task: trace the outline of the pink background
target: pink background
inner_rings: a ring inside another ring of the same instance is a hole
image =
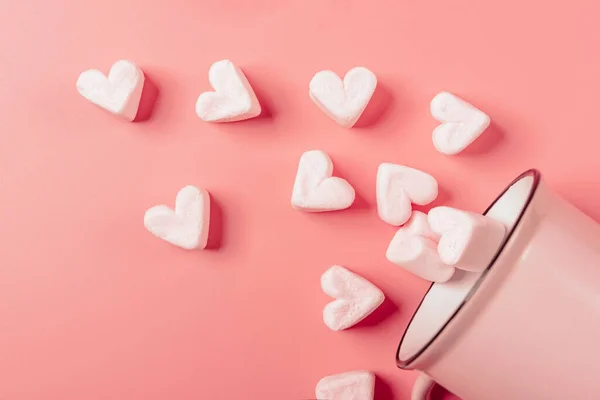
[[[356,369],[370,369],[378,375],[376,400],[407,399],[416,374],[396,369],[393,355],[402,332],[428,284],[386,261],[385,250],[396,229],[377,219],[374,186],[378,163],[393,162],[424,169],[437,177],[444,191],[438,203],[481,211],[511,179],[528,167],[540,168],[552,187],[596,219],[600,218],[600,162],[597,131],[600,58],[597,0],[547,2],[516,0],[490,1],[294,0],[142,1],[0,0],[0,221],[0,398],[4,400],[185,399],[308,399],[321,376]],[[177,190],[188,183],[207,188],[219,208],[211,236],[213,250],[185,252],[153,237],[142,226],[145,209],[160,202],[172,205]],[[120,57],[138,62],[148,77],[141,122],[128,124],[89,104],[74,90],[78,73],[92,66],[106,71]],[[209,125],[194,114],[195,98],[209,87],[206,74],[212,62],[228,57],[245,71],[267,112],[260,119],[227,125]],[[323,115],[308,98],[308,82],[316,71],[329,68],[341,74],[359,64],[375,71],[381,84],[357,129],[345,130]],[[308,149],[322,149],[331,155],[337,172],[354,186],[359,198],[351,210],[311,216],[291,209],[289,202],[298,159]],[[373,281],[389,298],[373,316],[346,332],[331,332],[322,324],[321,309],[330,299],[319,290],[319,275],[332,264],[341,264]],[[450,90],[489,113],[494,123],[484,137],[457,158],[436,153],[429,137],[436,123],[429,114],[429,101],[440,90]]]

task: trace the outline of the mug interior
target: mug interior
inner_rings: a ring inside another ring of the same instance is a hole
[[[470,272],[458,270],[448,282],[432,284],[418,307],[402,337],[398,348],[396,358],[399,368],[410,368],[410,364],[430,345],[474,293],[492,266],[516,227],[532,198],[539,183],[540,175],[537,170],[531,170],[524,173],[509,185],[505,190],[492,204],[484,214],[504,224],[508,232],[502,244],[486,269],[481,272]]]

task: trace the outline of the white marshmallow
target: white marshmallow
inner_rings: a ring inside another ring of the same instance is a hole
[[[421,236],[431,240],[437,243],[440,239],[440,235],[435,232],[431,230],[428,220],[428,216],[424,213],[419,211],[414,211],[411,215],[411,217],[407,223],[400,229],[406,233],[415,236]]]
[[[174,211],[165,205],[161,205],[155,206],[147,210],[144,217],[144,225],[152,234],[172,244],[185,249],[204,249],[207,243],[208,237],[210,217],[210,197],[207,191],[190,185],[181,189],[176,196],[175,207]]]
[[[490,117],[470,104],[448,92],[441,92],[435,96],[431,102],[430,107],[431,113],[433,117],[443,123],[434,129],[433,134],[433,144],[440,153],[448,155],[454,155],[460,153],[473,142],[486,130],[490,123]]]
[[[331,71],[326,70],[316,73],[309,84],[309,96],[314,101],[317,106],[340,125],[348,128],[353,126],[359,118],[370,100],[375,90],[377,83],[377,79],[374,73],[363,67],[355,67],[348,71],[344,77],[343,82],[338,75]]]
[[[79,93],[88,100],[96,105],[130,121],[134,120],[138,110],[144,83],[144,75],[142,71],[135,63],[125,60],[118,60],[111,68],[107,78],[101,71],[94,69],[87,70],[81,73],[77,81],[76,86]]]
[[[331,297],[335,298],[335,300],[327,304],[323,311],[323,319],[325,324],[332,330],[337,331],[346,329],[356,324],[361,321],[374,311],[384,300],[384,295],[382,291],[370,282],[365,279],[341,266],[334,265],[325,271],[321,277],[321,287],[324,293]]]
[[[205,92],[200,95],[196,104],[196,113],[203,121],[212,122],[230,122],[248,119],[258,116],[261,112],[261,107],[257,98],[247,79],[241,70],[228,60],[221,60],[213,64],[209,71],[209,80],[215,92]]]
[[[374,390],[376,377],[371,371],[350,371],[344,373],[323,377],[316,386],[315,393],[316,400],[374,400]]]
[[[438,235],[430,230],[427,217],[423,212],[415,211],[406,225],[399,229],[390,243],[386,253],[386,258],[393,263],[424,279],[435,282],[444,282],[450,279],[454,273],[454,267],[444,264],[438,255],[437,246]]]
[[[425,205],[430,203],[436,199],[438,194],[438,184],[435,178],[428,174],[419,170],[404,166],[387,163],[382,163],[378,168],[376,184],[377,206],[379,217],[385,222],[392,225],[399,226],[403,224],[410,218],[412,210],[411,203],[421,205]]]
[[[432,230],[441,236],[438,246],[438,251],[441,259],[444,263],[466,271],[483,271],[498,251],[507,230],[503,224],[491,218],[481,215],[448,207],[436,207],[429,211],[428,221]]]
[[[300,160],[294,185],[291,199],[291,203],[294,208],[305,211],[312,212],[332,211],[344,209],[350,207],[354,201],[355,197],[355,192],[352,186],[344,179],[337,177],[332,177],[333,167],[333,163],[329,157],[325,152],[317,150],[304,152]]]

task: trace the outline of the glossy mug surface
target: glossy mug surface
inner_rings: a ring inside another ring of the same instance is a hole
[[[460,272],[448,282],[432,285],[420,304],[402,338],[396,356],[399,368],[421,370],[425,374],[417,380],[413,392],[413,400],[424,399],[434,381],[465,400],[496,400],[517,399],[554,400],[600,398],[600,380],[598,376],[600,355],[600,225],[548,189],[538,171],[532,170],[524,173],[511,184],[487,210],[486,215],[505,223],[509,233],[494,259],[482,273]]]

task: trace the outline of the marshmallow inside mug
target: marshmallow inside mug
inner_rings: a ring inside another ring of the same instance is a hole
[[[461,307],[476,290],[480,281],[484,279],[487,271],[494,266],[495,256],[490,265],[481,272],[472,272],[457,270],[451,279],[446,282],[432,284],[414,315],[401,340],[397,353],[397,361],[400,367],[405,367],[421,354],[444,328],[449,321],[459,312]],[[513,231],[531,198],[539,180],[539,172],[531,170],[523,174],[512,183],[489,208],[485,215],[503,223],[506,227],[508,233],[497,252],[499,253]]]

